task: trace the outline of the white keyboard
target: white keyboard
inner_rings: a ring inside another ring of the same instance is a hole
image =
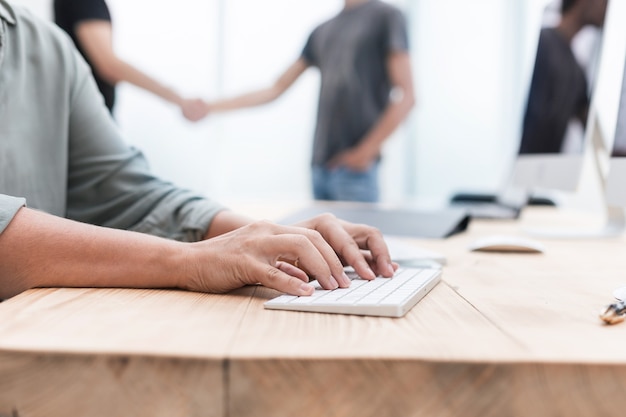
[[[350,288],[340,288],[333,290],[324,290],[317,281],[310,282],[315,288],[314,294],[310,296],[300,296],[282,295],[268,301],[263,305],[268,309],[273,309],[362,315],[394,317],[400,317],[404,315],[436,285],[441,280],[441,269],[428,269],[400,268],[392,278],[377,278],[370,281],[361,279],[353,272],[346,272],[352,281]]]

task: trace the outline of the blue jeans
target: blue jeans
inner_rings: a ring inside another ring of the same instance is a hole
[[[361,172],[350,170],[344,167],[340,167],[332,170],[319,166],[313,166],[312,170],[313,192],[315,200],[349,201],[362,202],[378,202],[379,198],[378,172],[379,168],[379,163],[375,163],[369,170]]]

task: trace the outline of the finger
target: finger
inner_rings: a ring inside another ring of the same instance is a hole
[[[321,235],[328,243],[335,252],[340,261],[341,273],[341,279],[342,287],[349,287],[351,282],[343,270],[344,265],[353,267],[362,278],[367,279],[374,279],[375,275],[360,252],[357,244],[346,232],[342,226],[338,225],[338,219],[332,214],[326,213],[298,223],[297,226],[320,231]],[[351,252],[354,255],[350,256]]]
[[[320,281],[319,277],[316,277],[324,289],[333,289],[338,287],[346,288],[350,286],[351,282],[345,273],[343,264],[333,248],[318,231],[309,229],[295,228],[300,232],[305,234],[322,256],[327,266],[330,270],[329,286],[325,286],[326,282],[326,276],[322,276],[322,281]]]
[[[309,282],[309,278],[307,274],[301,269],[297,267],[286,262],[279,261],[276,265],[277,268],[282,271],[307,283]]]
[[[343,272],[343,268],[339,259],[331,247],[323,239],[317,232],[299,227],[279,226],[276,231],[282,233],[272,237],[268,242],[268,250],[279,254],[279,260],[285,260],[298,261],[300,269],[307,273],[312,277],[317,280],[324,289],[336,289],[339,285],[337,278],[341,279]]]
[[[360,277],[367,280],[372,280],[379,274],[371,267],[375,264],[371,260],[373,259],[371,254],[366,254],[362,252],[354,239],[344,230],[340,230],[333,233],[335,236],[330,237],[329,239],[341,243],[337,243],[338,252],[346,265],[351,266]]]
[[[260,283],[265,286],[289,294],[299,296],[305,296],[312,295],[314,291],[314,287],[313,286],[302,281],[301,279],[284,272],[278,268],[268,265],[264,265],[265,269],[259,273],[260,279]]]
[[[368,264],[373,271],[377,271],[378,270],[378,266],[376,265],[376,261],[369,251],[363,251],[364,255],[365,258],[368,263]],[[399,264],[393,261],[391,261],[391,266],[394,272],[399,268]],[[385,275],[387,274],[378,273],[378,275],[382,275],[384,277],[392,277],[390,276]]]
[[[381,233],[377,229],[369,228],[369,230],[364,231],[366,237],[362,238],[359,235],[356,240],[361,249],[369,250],[373,261],[372,268],[376,274],[386,277],[392,277],[397,269],[397,264],[393,263],[387,246]]]
[[[335,251],[319,232],[301,227],[287,226],[283,226],[283,231],[290,233],[295,237],[302,236],[290,243],[291,256],[298,260],[300,268],[316,279],[324,289],[334,289],[338,287],[346,288],[350,286],[351,282],[344,272],[342,263]]]
[[[376,274],[391,278],[399,266],[391,260],[391,256],[383,235],[378,228],[365,225],[354,224],[340,220],[347,231],[354,239],[361,250],[365,250],[370,252],[373,260],[371,267]]]
[[[345,264],[353,267],[355,272],[363,279],[375,279],[379,272],[373,270],[360,247],[359,242],[355,240],[353,235],[347,229],[348,226],[355,226],[358,230],[367,228],[365,226],[352,224],[336,218],[324,231],[324,235],[329,241],[344,261]]]
[[[349,223],[338,220],[333,214],[323,214],[313,219],[314,226],[324,237],[344,261],[346,265],[352,266],[356,272],[361,278],[371,280],[375,278],[377,274],[372,270],[364,255],[356,241],[346,229]]]
[[[376,228],[370,226],[350,223],[339,219],[337,222],[340,228],[337,232],[337,239],[344,241],[347,239],[355,243],[345,245],[340,253],[347,264],[351,265],[360,276],[366,279],[380,275],[386,277],[392,277],[397,269],[397,265],[392,262],[387,245],[381,232]],[[370,252],[372,262],[364,257],[362,250],[366,250]]]
[[[345,157],[344,154],[339,154],[329,160],[326,165],[327,169],[331,170],[335,170],[339,168],[343,165],[344,165],[344,161]]]

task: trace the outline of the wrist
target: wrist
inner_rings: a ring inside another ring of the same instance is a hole
[[[369,143],[365,141],[359,145],[356,150],[361,155],[368,158],[368,159],[373,160],[377,158],[380,153],[380,148],[376,145]]]
[[[164,254],[161,258],[163,262],[159,267],[161,271],[165,274],[165,279],[168,288],[189,289],[189,282],[197,277],[197,268],[195,267],[193,243],[179,242],[173,241],[171,246]]]
[[[185,101],[185,99],[175,91],[171,89],[166,87],[165,91],[163,92],[162,97],[167,101],[180,107],[182,107]]]

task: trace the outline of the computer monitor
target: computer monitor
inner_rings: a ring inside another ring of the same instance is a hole
[[[601,43],[601,31],[589,25],[576,33],[571,42],[561,33],[561,1],[553,0],[546,5],[529,2],[527,24],[527,46],[519,55],[522,63],[520,67],[526,98],[524,105],[520,105],[521,115],[519,152],[512,159],[512,169],[495,195],[466,192],[453,195],[450,202],[454,206],[466,208],[472,217],[497,219],[508,218],[515,219],[527,204],[554,205],[553,201],[541,193],[547,190],[573,191],[577,188],[583,165],[585,144],[588,139],[585,133],[586,120],[597,60]],[[597,0],[603,15],[605,10],[605,0]],[[565,21],[572,18],[570,9]]]
[[[601,197],[606,210],[606,223],[602,228],[595,230],[584,230],[536,231],[532,232],[547,237],[588,238],[617,236],[623,233],[625,223],[623,206],[626,206],[626,189],[619,182],[626,171],[625,161],[617,156],[624,152],[623,146],[626,142],[626,124],[625,97],[620,106],[620,97],[626,95],[623,89],[626,54],[626,26],[623,22],[626,15],[626,1],[612,0],[608,4],[604,25],[595,83],[589,109],[588,118],[585,130],[585,137],[591,150],[594,169],[600,184]],[[610,159],[610,172],[608,163],[612,147],[615,157]],[[571,170],[570,175],[578,177],[581,173]],[[616,140],[619,134],[620,140]]]
[[[601,31],[588,28],[579,31],[571,41],[564,36],[563,31],[558,26],[562,19],[560,1],[550,2],[545,9],[537,44],[535,61],[530,79],[523,121],[519,151],[511,175],[511,186],[524,189],[529,193],[540,190],[576,191],[583,166],[585,145],[590,141],[593,133],[589,128],[590,103],[595,80],[593,68],[598,56],[601,43]],[[577,53],[576,42],[582,36],[587,43],[584,53]],[[603,14],[594,18],[598,29],[602,24],[604,13],[604,2],[598,1]],[[580,62],[583,54],[585,62]]]
[[[622,25],[615,31],[619,33],[615,47],[616,52],[613,59],[610,76],[615,80],[619,74],[619,82],[614,83],[613,92],[619,92],[619,95],[614,93],[607,98],[614,104],[618,99],[617,111],[605,112],[605,118],[604,122],[608,128],[615,128],[606,132],[614,138],[610,161],[610,166],[606,183],[606,201],[609,212],[614,213],[608,220],[617,228],[624,229],[624,207],[626,207],[626,25]],[[615,7],[621,12],[620,16],[626,16],[626,2],[614,1],[621,4]]]

